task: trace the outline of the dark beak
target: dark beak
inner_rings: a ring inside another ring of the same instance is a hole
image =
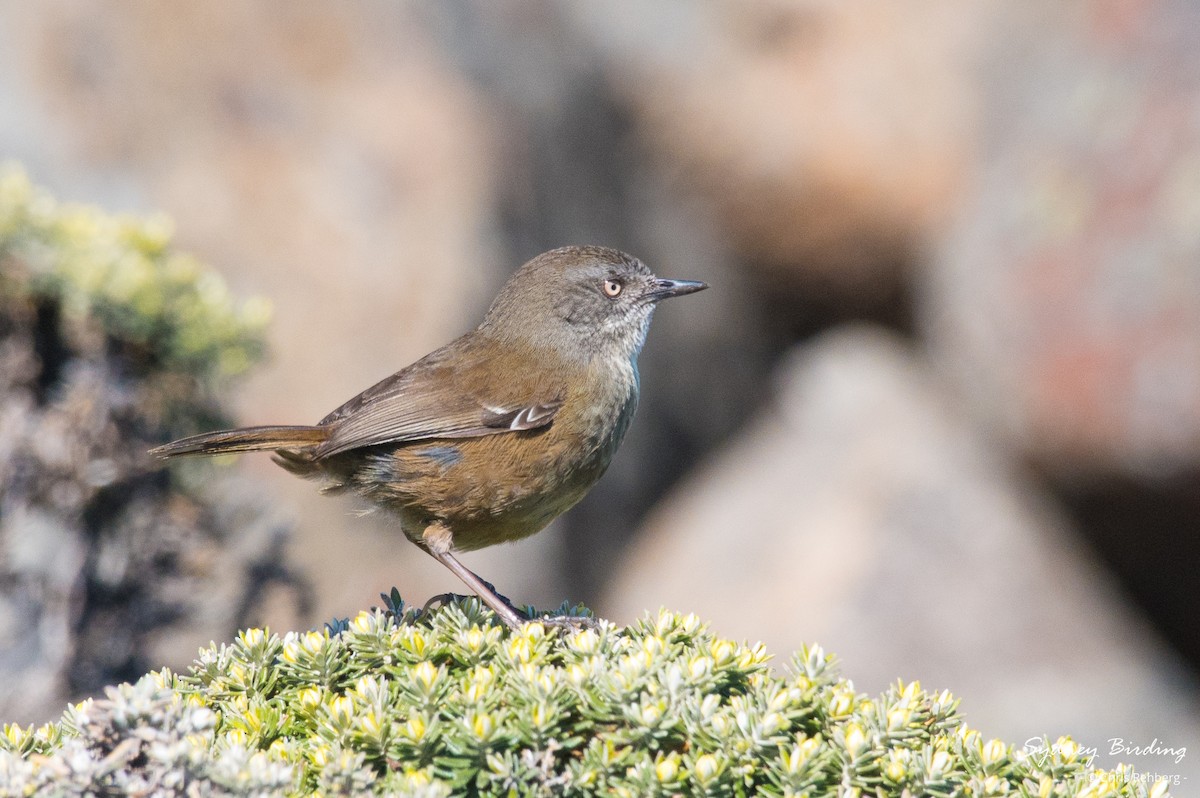
[[[703,290],[709,287],[706,283],[698,281],[661,279],[657,277],[654,281],[654,287],[645,295],[650,301],[657,302],[667,298],[685,295]]]

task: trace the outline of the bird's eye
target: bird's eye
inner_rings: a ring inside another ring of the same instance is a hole
[[[613,279],[606,279],[603,283],[602,287],[604,294],[610,298],[616,298],[623,291],[623,285],[620,281]]]

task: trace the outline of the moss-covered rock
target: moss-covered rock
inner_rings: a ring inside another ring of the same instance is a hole
[[[374,610],[316,632],[276,635],[257,629],[242,632],[234,644],[207,647],[185,676],[162,670],[69,709],[61,721],[36,730],[6,726],[0,745],[0,776],[16,794],[179,794],[610,795],[1166,796],[1165,787],[1145,784],[1130,771],[1089,769],[1076,744],[1064,738],[1037,752],[986,739],[963,723],[955,697],[901,682],[872,699],[837,674],[834,658],[815,646],[796,653],[787,667],[771,669],[767,651],[716,637],[695,617],[664,611],[624,629],[605,623],[564,633],[534,622],[512,633],[472,598],[428,612]]]
[[[164,441],[227,421],[220,396],[263,352],[267,308],[261,301],[235,302],[216,273],[170,245],[170,224],[163,218],[116,217],[93,208],[58,203],[14,167],[0,168],[0,552],[0,639],[0,715],[27,720],[50,717],[68,699],[144,673],[159,658],[149,654],[157,636],[200,623],[206,635],[226,637],[248,623],[265,586],[277,587],[288,575],[282,550],[287,528],[268,516],[263,499],[226,480],[213,479],[212,467],[196,463],[168,474],[151,461],[146,450]],[[193,595],[206,596],[202,614]]]

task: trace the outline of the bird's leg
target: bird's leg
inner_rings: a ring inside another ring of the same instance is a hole
[[[454,573],[488,606],[511,628],[518,629],[528,620],[518,613],[514,607],[478,576],[455,558],[451,552],[451,532],[444,524],[436,523],[427,526],[422,535],[423,548],[432,556]]]
[[[475,594],[513,629],[517,629],[527,622],[526,618],[521,615],[495,591],[488,588],[487,584],[473,572],[458,561],[449,551],[439,552],[430,550],[432,556],[456,574]]]

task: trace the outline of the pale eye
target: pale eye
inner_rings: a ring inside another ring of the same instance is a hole
[[[603,284],[603,291],[605,295],[611,298],[615,298],[623,291],[623,284],[615,279],[606,279]]]

